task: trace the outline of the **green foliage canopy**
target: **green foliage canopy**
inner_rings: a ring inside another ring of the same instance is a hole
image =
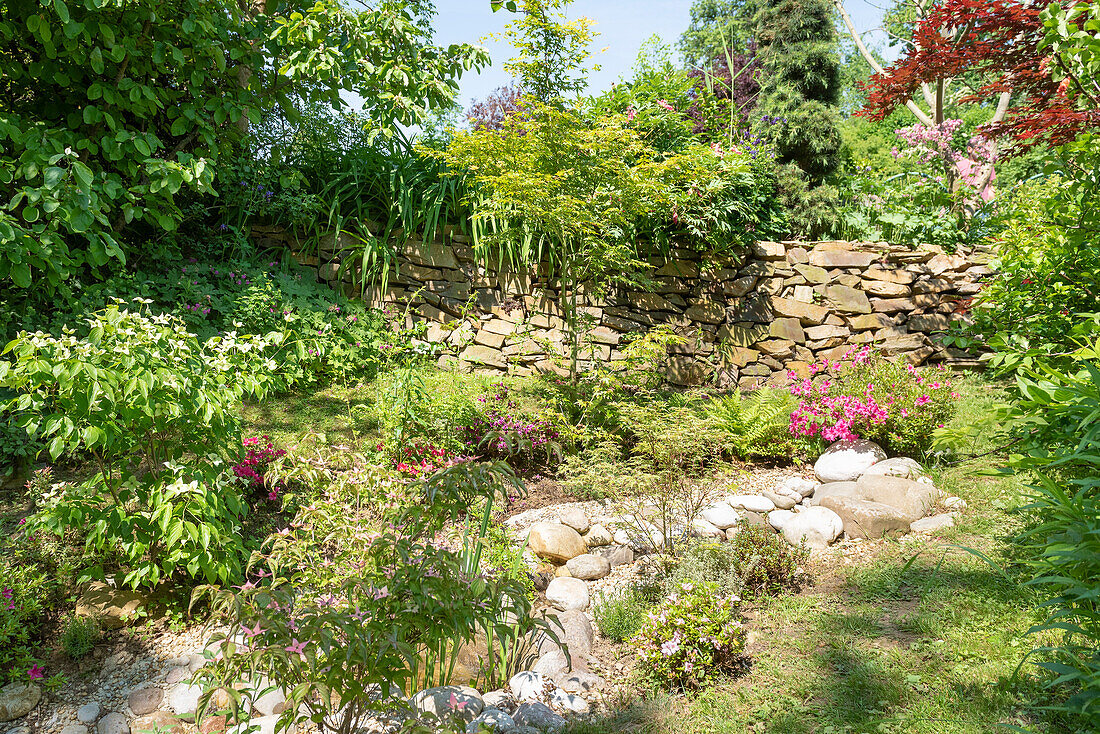
[[[182,218],[174,197],[184,188],[208,193],[213,175],[208,163],[248,138],[248,127],[274,108],[292,116],[295,101],[341,107],[341,92],[356,92],[366,100],[378,132],[419,121],[429,108],[450,103],[462,72],[488,63],[485,52],[468,45],[434,46],[426,28],[410,11],[421,12],[423,3],[381,2],[355,12],[336,1],[241,4],[224,0],[123,1],[119,0],[0,0],[0,278],[24,289],[34,284],[53,289],[84,268],[126,262],[126,239],[174,229]]]

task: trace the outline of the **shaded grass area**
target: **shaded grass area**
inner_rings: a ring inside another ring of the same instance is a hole
[[[934,555],[917,559],[902,573],[907,551],[899,546],[890,549],[870,566],[840,573],[837,587],[816,589],[798,596],[769,600],[752,611],[750,626],[758,635],[750,650],[754,662],[747,676],[697,694],[632,702],[609,718],[573,728],[586,734],[625,731],[662,733],[747,732],[755,731],[797,734],[848,732],[991,732],[1003,724],[1043,732],[1074,732],[1071,723],[1048,719],[1028,706],[1044,694],[1033,669],[1015,670],[1033,643],[1026,631],[1038,619],[1033,596],[975,557],[957,551],[942,561]]]

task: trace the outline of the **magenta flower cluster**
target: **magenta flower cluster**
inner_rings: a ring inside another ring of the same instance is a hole
[[[906,365],[899,382],[877,385],[867,377],[874,354],[869,346],[849,350],[840,361],[825,360],[810,366],[810,377],[800,378],[792,372],[788,373],[790,392],[801,399],[798,406],[791,414],[789,427],[792,434],[807,437],[819,436],[826,441],[851,440],[877,435],[876,427],[897,424],[941,409],[935,398],[957,398],[958,394],[950,390],[950,381],[945,375],[933,380],[911,365]]]
[[[549,421],[528,418],[519,413],[517,404],[510,396],[508,388],[501,382],[493,386],[494,392],[488,396],[479,397],[478,401],[487,407],[469,423],[461,428],[463,442],[473,451],[481,451],[490,455],[504,455],[522,453],[530,457],[539,449],[544,448],[559,438],[558,432]]]
[[[265,475],[272,462],[286,454],[285,450],[275,448],[269,436],[245,438],[242,443],[246,450],[245,457],[233,467],[233,471],[236,476],[248,483],[253,490],[261,490],[265,488]],[[277,499],[280,487],[276,486],[268,489],[268,499],[272,501]]]

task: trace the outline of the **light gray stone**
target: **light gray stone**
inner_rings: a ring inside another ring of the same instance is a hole
[[[169,670],[164,681],[169,685],[174,684],[189,678],[191,674],[185,665],[181,667],[174,667]]]
[[[604,556],[611,563],[612,567],[634,563],[634,552],[629,546],[623,545],[613,545],[611,546],[601,547],[596,549],[597,554]]]
[[[566,567],[574,578],[585,580],[594,580],[602,578],[610,574],[611,564],[606,558],[595,554],[587,553],[575,557],[566,562]]]
[[[856,481],[860,488],[861,497],[866,500],[886,504],[896,508],[911,522],[923,517],[933,510],[937,496],[937,490],[928,484],[898,477],[865,474]]]
[[[593,548],[607,546],[613,542],[613,537],[609,530],[602,524],[595,524],[590,527],[588,531],[584,536],[584,540],[589,549]]]
[[[817,483],[802,477],[788,477],[779,483],[779,489],[786,492],[794,492],[805,498],[813,494],[816,487]]]
[[[102,709],[98,702],[92,701],[81,705],[77,710],[76,714],[78,721],[87,724],[92,724],[99,718]]]
[[[892,476],[915,480],[926,474],[918,462],[908,457],[895,457],[885,459],[877,462],[866,469],[861,476],[868,475]]]
[[[789,510],[775,510],[767,514],[767,521],[772,528],[780,532],[786,524],[797,514]]]
[[[77,723],[78,724],[69,724],[60,730],[60,734],[90,734],[86,725]]]
[[[741,519],[741,515],[727,503],[723,502],[719,502],[709,506],[700,513],[701,518],[720,530],[724,530],[737,524]]]
[[[517,700],[522,702],[538,700],[543,695],[545,686],[548,680],[543,674],[532,671],[520,671],[509,679],[509,687],[512,695]]]
[[[769,512],[777,508],[769,498],[759,495],[754,495],[742,494],[730,496],[725,498],[725,502],[735,509],[751,511],[760,513]]]
[[[955,523],[952,515],[945,513],[924,518],[914,521],[910,526],[910,531],[914,533],[931,533],[949,527],[953,527]]]
[[[829,508],[842,518],[845,535],[850,538],[869,538],[873,539],[904,534],[909,530],[910,522],[902,511],[890,505],[849,496],[833,495],[819,499],[819,505],[814,509]]]
[[[196,711],[199,699],[203,692],[202,686],[181,682],[173,685],[167,692],[166,696],[168,708],[176,714],[191,714]]]
[[[559,519],[563,525],[570,527],[582,534],[588,531],[590,527],[590,521],[582,510],[575,507],[565,509],[559,513]]]
[[[552,679],[561,674],[567,672],[570,668],[570,660],[561,649],[554,649],[540,656],[532,667],[532,671],[540,674],[547,679]]]
[[[557,641],[545,633],[540,637],[538,651],[541,655],[553,649],[561,649],[563,645],[568,648],[568,653],[573,659],[590,654],[595,638],[595,632],[586,614],[578,609],[564,612],[552,612],[547,615],[547,620],[553,633],[557,636]]]
[[[942,505],[947,509],[953,511],[961,511],[966,509],[968,505],[967,505],[966,501],[959,497],[952,496],[945,499]]]
[[[510,715],[498,709],[487,709],[468,723],[466,728],[467,734],[481,734],[486,730],[493,732],[510,733],[515,730],[516,724]]]
[[[589,592],[586,583],[578,578],[559,577],[552,580],[546,589],[546,596],[551,605],[564,611],[575,610],[585,610],[589,606],[590,600]]]
[[[36,707],[42,696],[40,687],[34,683],[12,682],[0,689],[0,722],[6,722],[21,718]]]
[[[579,714],[587,713],[589,709],[589,705],[584,699],[577,695],[568,692],[558,687],[551,693],[550,700],[551,705],[557,709]]]
[[[781,531],[786,541],[793,546],[797,546],[804,542],[808,547],[816,549],[824,548],[836,540],[844,529],[844,522],[838,514],[828,508],[813,506],[796,513],[783,524]]]
[[[855,480],[874,464],[887,458],[884,450],[873,442],[860,439],[850,441],[844,440],[833,443],[821,454],[815,463],[814,472],[822,483]]]
[[[723,531],[703,518],[699,517],[692,520],[692,533],[700,537],[709,538],[714,538],[723,536]]]
[[[130,734],[130,727],[126,716],[118,712],[110,712],[100,718],[96,726],[96,730],[97,734]]]
[[[765,489],[762,493],[763,497],[772,502],[774,506],[780,509],[788,510],[794,507],[798,501],[786,495],[782,495]]]
[[[483,709],[484,705],[480,693],[471,686],[439,686],[423,690],[414,695],[411,700],[412,705],[422,713],[432,714],[441,719],[446,719],[455,716],[466,722],[473,720]]]
[[[537,702],[529,702],[519,706],[513,718],[518,726],[530,726],[542,733],[555,733],[564,729],[568,722],[544,704]]]
[[[140,716],[150,713],[159,707],[164,696],[163,692],[160,688],[154,687],[144,687],[131,692],[128,697],[128,706],[136,716]]]
[[[499,689],[483,694],[483,702],[486,709],[497,709],[509,713],[513,712],[518,704],[515,697],[510,690]]]

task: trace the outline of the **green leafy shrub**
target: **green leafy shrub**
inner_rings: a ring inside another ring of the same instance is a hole
[[[97,478],[81,485],[64,485],[56,495],[44,498],[43,509],[30,525],[61,535],[68,530],[82,531],[86,549],[97,557],[120,561],[127,570],[121,582],[132,587],[157,585],[161,580],[181,573],[192,578],[225,583],[238,579],[248,551],[240,524],[249,509],[221,464],[213,464],[211,475],[201,480],[186,478],[196,474],[190,466],[168,463],[165,471],[130,477],[120,485],[106,488]],[[100,562],[86,571],[86,576],[103,578],[105,571]]]
[[[725,544],[734,559],[739,572],[741,587],[740,595],[744,598],[754,598],[765,595],[777,595],[785,591],[797,590],[800,582],[801,567],[808,555],[806,549],[792,547],[768,527],[742,521],[736,534]]]
[[[668,589],[675,589],[684,583],[701,584],[715,584],[720,592],[746,598],[778,594],[786,590],[797,589],[801,565],[806,559],[806,550],[791,547],[769,528],[742,521],[736,534],[727,542],[704,541],[691,544],[677,557],[665,581]]]
[[[1061,633],[1058,644],[1036,650],[1046,659],[1038,663],[1052,674],[1051,688],[1063,701],[1058,708],[1082,717],[1083,728],[1093,729],[1100,720],[1100,660],[1095,653],[1100,645],[1100,494],[1100,423],[1096,420],[1100,397],[1100,345],[1081,352],[1082,360],[1071,373],[1053,366],[1037,365],[1018,376],[1020,398],[1008,420],[1018,436],[1024,439],[1021,452],[1010,457],[1012,467],[1031,476],[1031,502],[1023,508],[1030,522],[1017,541],[1034,577],[1028,582],[1046,593],[1047,620],[1032,631]]]
[[[976,299],[971,311],[974,326],[952,333],[952,341],[963,347],[989,349],[989,354],[983,358],[996,373],[1010,373],[1039,361],[1056,362],[1070,371],[1074,354],[1081,346],[1094,342],[1100,333],[1100,302],[1095,284],[1100,282],[1100,253],[1096,246],[1096,232],[1100,222],[1096,213],[1100,205],[1100,181],[1096,172],[1100,157],[1095,153],[1096,139],[1084,136],[1058,162],[1071,176],[1057,176],[1023,185],[1009,201],[1005,230],[991,240],[997,256],[994,275]]]
[[[546,629],[532,614],[525,588],[505,578],[489,579],[477,573],[477,536],[459,552],[436,540],[450,523],[460,523],[472,507],[491,506],[492,498],[516,481],[506,465],[464,463],[436,473],[424,481],[406,482],[366,464],[347,472],[323,471],[332,484],[322,485],[323,497],[300,512],[286,532],[277,533],[254,559],[260,565],[252,579],[237,590],[207,587],[197,590],[195,600],[212,598],[212,612],[228,624],[229,633],[215,633],[210,644],[222,645],[223,654],[199,674],[206,688],[201,705],[205,710],[217,688],[227,691],[234,711],[243,704],[236,681],[265,679],[289,692],[289,705],[280,716],[280,727],[310,718],[316,723],[329,716],[329,729],[346,733],[364,715],[393,708],[414,691],[447,681],[454,672],[458,651],[480,631],[495,641],[483,663],[497,681],[510,663],[522,660],[522,635]],[[521,619],[521,635],[510,635]]]
[[[95,617],[71,615],[65,622],[60,639],[62,648],[69,657],[75,660],[79,660],[91,652],[102,636],[99,622]]]
[[[430,353],[432,347],[419,338],[422,328],[406,329],[380,310],[371,309],[317,281],[314,271],[271,261],[236,261],[170,262],[161,269],[139,270],[114,276],[86,286],[60,307],[43,302],[41,294],[29,294],[21,300],[0,301],[17,316],[4,324],[5,313],[0,312],[0,330],[10,339],[16,335],[11,329],[48,331],[54,334],[119,300],[147,299],[144,306],[151,315],[169,315],[181,319],[187,330],[203,341],[228,334],[261,337],[274,333],[283,335],[277,371],[287,383],[314,381],[318,379],[373,378],[383,365]]]
[[[790,433],[809,438],[819,436],[827,442],[860,438],[878,442],[891,454],[921,457],[931,448],[935,431],[944,425],[954,413],[957,394],[952,387],[952,379],[943,366],[919,369],[903,361],[889,361],[866,347],[850,350],[845,360],[832,361],[826,360],[810,367],[816,378],[798,378],[792,371],[790,391],[801,400],[790,418]]]
[[[83,536],[88,552],[116,554],[129,565],[124,582],[133,586],[155,584],[164,576],[179,572],[225,583],[238,574],[244,551],[238,524],[247,510],[237,491],[227,486],[223,460],[241,450],[239,405],[245,395],[261,396],[277,382],[275,362],[267,355],[281,343],[280,334],[261,338],[213,337],[202,344],[173,316],[149,316],[114,305],[92,315],[80,337],[70,329],[58,337],[43,333],[22,333],[5,348],[12,361],[0,362],[0,385],[18,394],[6,407],[24,412],[27,433],[40,431],[51,457],[79,455],[89,458],[98,471],[81,485],[64,487],[47,499],[30,525],[60,535],[72,530]],[[92,573],[103,573],[98,563]]]
[[[740,666],[746,635],[737,597],[721,593],[717,585],[712,583],[684,583],[670,594],[647,618],[631,644],[637,655],[638,669],[644,680],[657,688],[694,689],[713,681],[719,674],[736,672]]]
[[[74,575],[72,569],[75,562],[69,549],[52,536],[29,532],[22,521],[0,522],[0,687],[14,681],[24,681],[44,675],[43,668],[47,656],[44,646],[48,634],[58,617]],[[33,499],[48,485],[52,478],[49,470],[39,470],[28,484],[29,496]]]
[[[604,636],[616,642],[624,642],[632,638],[640,629],[647,613],[652,606],[641,592],[633,587],[628,587],[614,594],[600,594],[593,606],[593,614],[600,633]]]
[[[461,73],[489,62],[486,51],[467,44],[432,45],[420,2],[396,2],[361,8],[296,2],[249,11],[232,2],[186,0],[172,10],[176,22],[166,22],[161,3],[143,0],[121,8],[111,3],[55,1],[46,5],[5,4],[0,26],[0,52],[7,102],[0,117],[0,277],[21,288],[57,289],[81,270],[134,260],[142,241],[156,240],[179,224],[181,191],[210,192],[214,162],[250,140],[264,115],[301,105],[343,107],[342,92],[370,90],[367,102],[374,135],[419,122],[430,108],[451,103]]]

